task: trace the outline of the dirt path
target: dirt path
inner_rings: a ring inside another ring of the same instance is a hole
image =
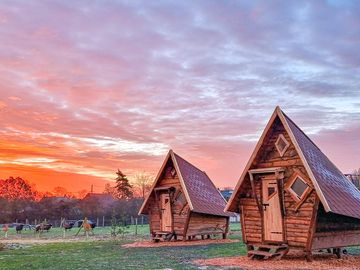
[[[5,239],[1,239],[1,242],[5,244],[31,244],[29,245],[36,244],[41,244],[58,243],[71,242],[92,241],[99,241],[109,239],[109,237],[97,236],[90,236],[87,240],[85,236],[79,236],[77,237],[72,237],[62,238],[58,237],[58,238],[53,237],[45,238],[25,238]]]
[[[296,269],[303,270],[307,269],[326,270],[356,270],[360,270],[360,256],[350,255],[344,255],[341,259],[337,259],[335,255],[329,254],[315,254],[313,262],[307,262],[303,256],[299,256],[299,254],[295,254],[287,256],[281,260],[277,261],[271,260],[266,261],[252,260],[245,256],[223,258],[203,259],[195,260],[194,263],[200,266],[218,266],[224,268],[228,268],[235,267],[247,270],[291,270]]]
[[[179,241],[161,242],[155,243],[151,241],[140,241],[128,244],[121,245],[123,246],[121,247],[130,248],[144,248],[142,247],[150,248],[154,247],[154,248],[158,247],[179,246],[189,246],[202,245],[217,244],[230,243],[239,242],[239,240],[223,239],[210,239],[208,240],[201,240],[183,241]]]

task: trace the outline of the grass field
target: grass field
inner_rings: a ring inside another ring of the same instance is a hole
[[[246,254],[246,250],[244,245],[241,240],[241,232],[238,224],[231,224],[231,233],[230,238],[239,240],[238,242],[222,244],[211,244],[195,246],[143,248],[126,248],[121,245],[137,241],[149,241],[149,231],[148,226],[138,226],[138,235],[135,235],[135,226],[130,226],[124,238],[120,237],[112,238],[109,227],[95,229],[95,235],[87,238],[82,234],[76,237],[74,235],[77,231],[76,229],[68,232],[64,240],[62,229],[56,228],[52,228],[48,233],[44,233],[39,236],[32,231],[25,231],[20,235],[16,235],[13,230],[9,232],[8,238],[13,243],[20,243],[20,247],[15,245],[14,249],[6,249],[0,252],[0,270],[30,270],[47,269],[51,270],[84,269],[90,270],[97,269],[205,269],[219,269],[219,267],[212,267],[200,268],[191,262],[196,259],[203,259],[221,257],[232,257]],[[350,254],[360,254],[360,246],[347,249]],[[0,238],[4,241],[2,233]]]
[[[124,238],[112,239],[110,235],[110,228],[96,228],[94,237],[90,237],[88,240],[82,235],[76,238],[73,236],[76,231],[68,232],[67,239],[75,240],[70,242],[48,243],[42,243],[26,244],[22,249],[5,250],[0,252],[0,269],[4,270],[35,269],[143,269],[200,269],[191,263],[194,259],[219,257],[228,256],[237,256],[245,253],[245,247],[241,241],[235,243],[219,244],[212,244],[200,246],[174,247],[144,248],[125,248],[120,245],[135,241],[148,239],[148,226],[138,226],[138,231],[139,235],[135,236],[135,227],[131,226]],[[62,239],[62,230],[54,228],[48,233],[43,233],[39,239]],[[30,231],[26,231],[21,236],[10,233],[8,238],[24,240],[38,239],[37,235]],[[232,224],[231,226],[233,233],[229,238],[240,239],[240,229],[238,224]]]

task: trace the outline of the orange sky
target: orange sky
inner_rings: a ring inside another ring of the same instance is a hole
[[[218,187],[234,186],[274,108],[277,104],[300,126],[345,174],[360,167],[358,150],[360,146],[360,86],[358,49],[360,45],[360,22],[358,14],[358,4],[339,1],[309,2],[305,9],[302,2],[254,2],[182,1],[156,2],[116,1],[87,3],[62,1],[40,2],[0,3],[0,178],[20,176],[36,184],[39,190],[50,191],[57,186],[63,186],[74,192],[94,185],[95,191],[102,191],[104,184],[115,179],[115,171],[119,168],[132,180],[137,173],[144,172],[155,175],[170,148],[206,172]]]

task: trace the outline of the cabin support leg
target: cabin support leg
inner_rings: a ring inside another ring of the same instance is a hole
[[[204,235],[201,235],[201,239],[204,240],[205,236],[204,238]]]
[[[207,239],[210,239],[210,235],[207,235]]]
[[[334,248],[333,250],[333,254],[335,254],[339,260],[341,257],[341,248]]]
[[[306,255],[306,259],[308,262],[312,262],[313,260],[312,252],[310,251],[305,251],[306,253],[305,257]]]

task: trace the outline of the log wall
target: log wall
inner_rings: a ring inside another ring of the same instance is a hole
[[[300,158],[294,146],[279,119],[276,119],[272,127],[265,137],[262,145],[250,168],[254,169],[280,167],[285,168],[284,177],[284,187],[292,175],[296,172],[299,172],[305,176],[305,180],[311,188],[314,188],[308,176]],[[284,227],[285,239],[289,246],[299,248],[306,248],[309,240],[309,234],[312,224],[312,219],[314,206],[317,194],[313,190],[296,212],[297,201],[292,197],[288,191],[279,189],[281,197],[283,192],[284,210]],[[252,193],[249,176],[247,174],[242,187],[239,202],[239,209],[243,210],[241,214],[243,226],[245,243],[257,243],[262,241],[262,217]],[[279,134],[283,134],[286,139],[290,144],[282,158],[276,148],[275,144]],[[261,204],[262,199],[261,184],[261,173],[254,178],[256,193]]]
[[[219,234],[226,233],[228,224],[227,221],[227,217],[216,216],[197,213],[192,212],[190,218],[188,228],[186,235],[189,236],[196,235],[215,234]]]
[[[331,248],[339,248],[347,246],[356,245],[360,245],[360,220],[353,218],[340,215],[332,213],[326,213],[322,205],[318,209],[317,218],[316,231],[314,237],[312,245],[312,249]]]

